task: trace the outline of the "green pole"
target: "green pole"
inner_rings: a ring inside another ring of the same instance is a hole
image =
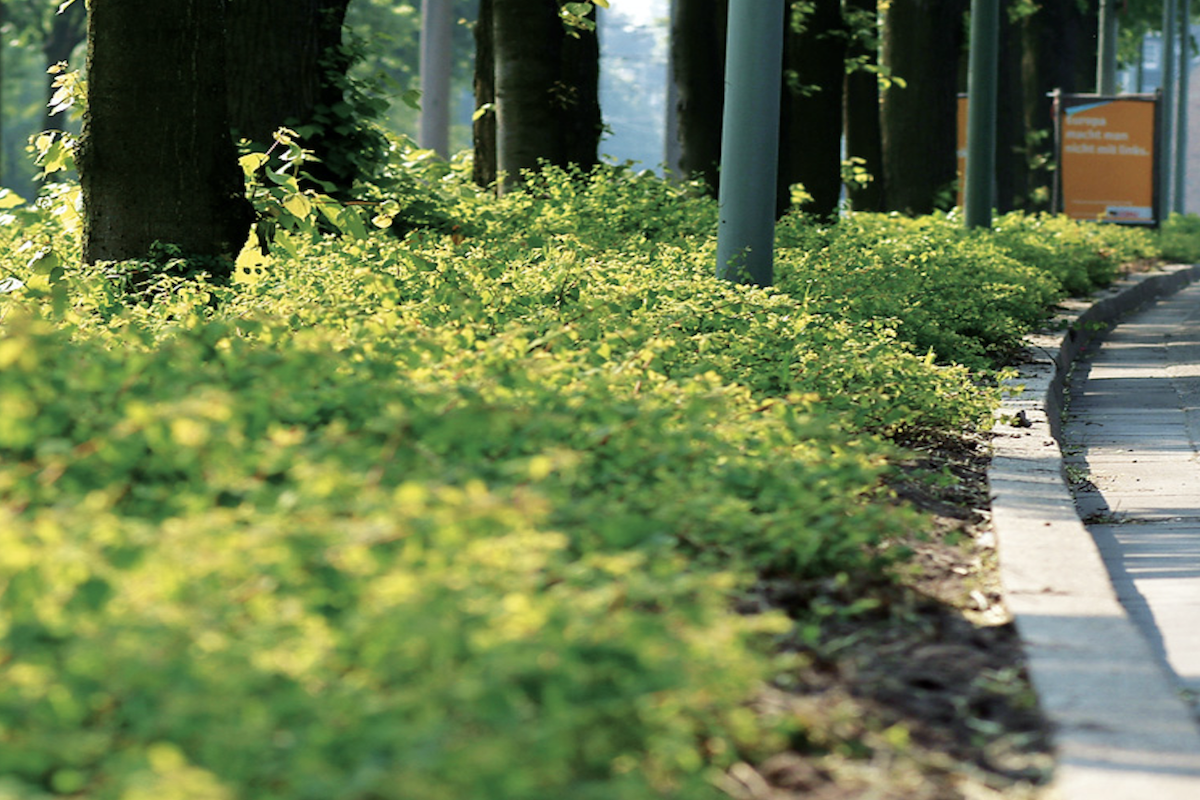
[[[995,179],[995,161],[997,118],[997,81],[999,14],[999,0],[972,0],[971,6],[968,93],[967,153],[964,198],[964,214],[966,227],[991,227]]]
[[[1097,65],[1096,91],[1098,95],[1111,96],[1116,94],[1118,20],[1115,5],[1116,0],[1101,0],[1099,24],[1099,43]]]
[[[1178,24],[1179,53],[1177,67],[1178,100],[1176,106],[1176,138],[1175,151],[1174,206],[1172,210],[1179,214],[1184,214],[1186,199],[1187,145],[1188,141],[1188,102],[1191,40],[1189,19],[1190,15],[1189,0],[1177,0],[1179,7]]]
[[[1161,214],[1168,215],[1173,207],[1172,181],[1174,172],[1173,147],[1174,118],[1173,111],[1174,102],[1175,70],[1175,31],[1176,5],[1174,0],[1164,0],[1163,13],[1162,50],[1161,62],[1162,68],[1160,100],[1162,104],[1162,112],[1161,116],[1162,132],[1159,138],[1160,154],[1160,204]]]
[[[773,256],[783,42],[784,0],[730,0],[728,25],[719,208],[717,276],[723,279],[766,286],[773,281]]]

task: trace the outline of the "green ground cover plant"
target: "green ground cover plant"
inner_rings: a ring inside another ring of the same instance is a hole
[[[1161,244],[1163,257],[1173,262],[1191,264],[1200,263],[1200,216],[1193,214],[1182,215],[1172,213],[1162,225]]]
[[[687,188],[615,167],[588,174],[548,169],[501,199],[468,192],[445,167],[409,176],[400,215],[425,185],[436,226],[378,218],[370,236],[294,235],[288,249],[265,259],[246,252],[230,285],[211,285],[180,262],[133,298],[121,291],[118,265],[80,266],[69,191],[32,208],[12,203],[0,225],[0,629],[0,797],[446,799],[721,798],[722,773],[790,747],[837,740],[808,717],[761,710],[761,693],[796,663],[786,646],[879,605],[873,598],[843,599],[848,587],[882,580],[924,518],[898,501],[888,484],[913,445],[987,428],[998,397],[1001,358],[1066,295],[1105,282],[1128,257],[1153,251],[1148,237],[1047,219],[1004,218],[994,234],[962,233],[955,219],[855,216],[829,227],[791,216],[779,228],[780,285],[769,290],[736,286],[713,279],[715,206]],[[764,580],[838,586],[834,594],[783,610],[745,607]],[[1059,260],[1044,235],[1068,241]]]

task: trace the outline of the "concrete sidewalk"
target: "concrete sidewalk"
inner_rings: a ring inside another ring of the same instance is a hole
[[[1194,800],[1200,797],[1200,731],[1188,690],[1200,689],[1200,466],[1195,447],[1200,431],[1200,287],[1188,285],[1200,276],[1200,267],[1178,267],[1124,281],[1092,302],[1070,310],[1067,333],[1032,339],[1033,362],[1022,371],[1023,390],[1007,404],[998,421],[989,480],[1005,598],[1026,648],[1031,676],[1042,706],[1055,729],[1057,767],[1050,795],[1058,800]],[[1062,418],[1067,387],[1072,398],[1069,418]],[[1078,509],[1067,480],[1080,489]],[[1100,345],[1096,337],[1120,319]],[[1011,424],[1021,411],[1021,426]]]

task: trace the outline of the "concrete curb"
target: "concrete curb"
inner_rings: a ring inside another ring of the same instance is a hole
[[[1097,547],[1079,517],[1065,475],[1058,439],[1070,367],[1080,354],[1122,316],[1200,279],[1200,266],[1176,266],[1126,279],[1087,301],[1070,303],[1063,320],[1068,325],[1066,334],[1033,336],[1028,342],[1031,359],[1013,383],[1025,388],[1005,403],[994,430],[994,451],[988,475],[1004,596],[1025,647],[1030,675],[1044,712],[1054,729],[1056,768],[1049,795],[1057,800],[1190,800],[1200,797],[1200,728],[1170,676],[1120,604]],[[1011,422],[1020,415],[1020,427]]]

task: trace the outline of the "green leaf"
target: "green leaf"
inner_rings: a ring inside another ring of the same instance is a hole
[[[283,203],[283,207],[290,213],[298,219],[305,220],[309,218],[313,210],[312,204],[307,197],[302,194],[294,194],[287,198]]]
[[[421,101],[421,92],[418,90],[410,90],[405,92],[401,96],[401,101],[414,110],[421,110],[420,99]]]
[[[0,210],[4,210],[26,205],[26,201],[10,189],[0,189]]]
[[[239,163],[245,175],[250,176],[257,172],[270,158],[264,153],[250,153],[239,158]]]
[[[46,248],[35,253],[28,263],[28,267],[38,274],[51,275],[56,269],[60,267],[61,262],[58,256],[52,249]]]
[[[493,103],[486,103],[477,108],[472,117],[472,122],[476,122],[488,114],[494,112],[497,106]]]
[[[277,185],[287,187],[299,192],[299,188],[297,183],[295,177],[286,173],[269,168],[264,171],[268,179]]]

